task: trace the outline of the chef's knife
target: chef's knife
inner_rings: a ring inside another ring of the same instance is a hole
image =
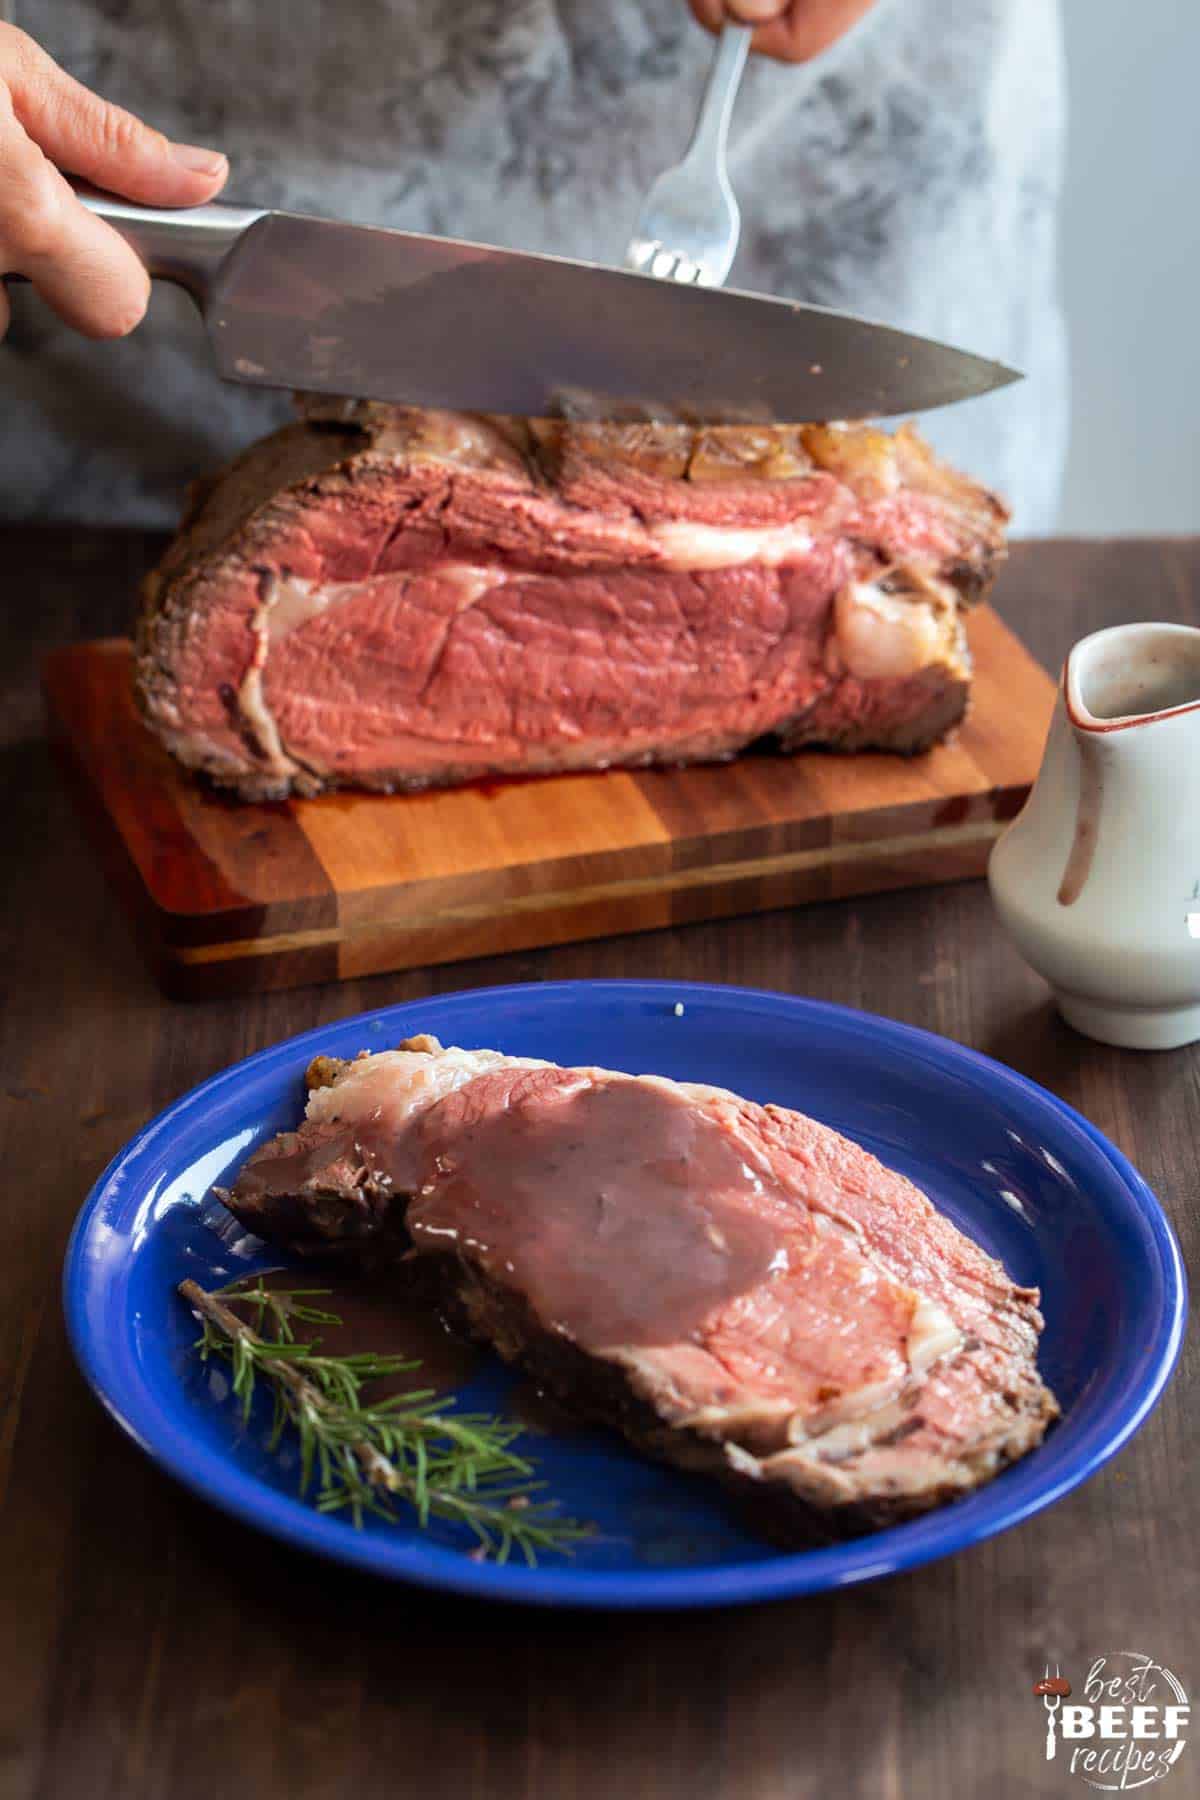
[[[898,330],[819,307],[732,291],[688,287],[606,267],[299,215],[214,204],[184,211],[155,210],[89,194],[84,202],[128,240],[152,274],[185,287],[199,303],[222,378],[245,383],[472,411],[551,416],[567,411],[602,418],[681,418],[702,422],[841,420],[917,411],[985,393],[1020,377],[999,364]]]

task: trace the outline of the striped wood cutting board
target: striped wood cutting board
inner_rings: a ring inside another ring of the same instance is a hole
[[[131,697],[128,641],[85,642],[54,653],[44,673],[51,724],[90,827],[137,919],[141,939],[168,992],[189,996],[323,981],[980,874],[1001,824],[1018,810],[1036,773],[1053,698],[1053,683],[988,607],[969,620],[977,671],[972,714],[953,742],[911,760],[882,755],[745,756],[732,764],[676,770],[601,773],[489,783],[415,796],[338,795],[271,805],[239,805],[207,789],[178,768],[142,726]]]

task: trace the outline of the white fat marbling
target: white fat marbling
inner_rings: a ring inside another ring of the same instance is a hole
[[[290,573],[276,578],[264,615],[267,640],[272,646],[348,597],[361,593],[365,582],[318,583]],[[466,610],[493,588],[502,585],[508,579],[507,572],[497,568],[464,563],[439,565],[431,572],[440,584],[456,589],[457,611]],[[396,580],[397,572],[385,578]],[[422,571],[411,571],[415,577]]]
[[[910,1370],[915,1375],[922,1374],[936,1362],[960,1349],[964,1341],[963,1334],[948,1313],[941,1306],[924,1296],[920,1296],[914,1309],[907,1336],[906,1349]]]
[[[835,649],[846,672],[860,680],[906,678],[935,660],[943,635],[938,608],[932,600],[884,593],[876,583],[856,581],[846,584],[837,595],[834,608]]]
[[[539,1068],[549,1066],[537,1060],[505,1056],[497,1051],[445,1048],[432,1055],[421,1051],[385,1051],[352,1063],[334,1084],[312,1090],[307,1103],[307,1118],[319,1121],[339,1119],[352,1123],[378,1121],[397,1131],[412,1118],[484,1073],[499,1067]]]
[[[650,528],[650,534],[663,550],[668,565],[682,571],[711,570],[748,564],[756,564],[774,567],[801,559],[812,548],[813,538],[808,526],[795,523],[754,527],[725,527],[687,520],[663,521]]]

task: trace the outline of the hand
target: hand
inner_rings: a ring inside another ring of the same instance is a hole
[[[129,113],[106,102],[68,75],[26,33],[0,22],[0,272],[25,274],[60,317],[87,337],[122,337],[141,321],[149,299],[149,279],[138,257],[109,226],[83,208],[60,169],[140,204],[184,207],[209,200],[224,186],[229,166],[220,152],[172,143]],[[0,339],[10,323],[8,303],[0,280]]]
[[[756,25],[752,50],[783,62],[803,62],[812,59],[833,44],[868,11],[874,0],[687,0],[698,22],[714,33],[726,22]]]

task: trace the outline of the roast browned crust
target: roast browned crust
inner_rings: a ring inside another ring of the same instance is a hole
[[[967,708],[971,675],[961,611],[987,590],[1004,550],[1006,510],[997,497],[938,461],[911,426],[891,434],[865,426],[703,428],[508,420],[334,401],[264,440],[195,492],[178,536],[145,585],[137,641],[137,691],[147,722],[177,758],[252,800],[354,785],[385,791],[447,785],[488,775],[727,759],[754,740],[916,752],[945,735]],[[503,607],[482,633],[522,644],[520,657],[484,669],[468,643],[456,674],[447,653],[501,595]],[[744,621],[735,615],[745,571],[759,595]],[[847,658],[845,608],[860,608],[855,654]],[[669,626],[678,614],[690,621],[679,637]]]

